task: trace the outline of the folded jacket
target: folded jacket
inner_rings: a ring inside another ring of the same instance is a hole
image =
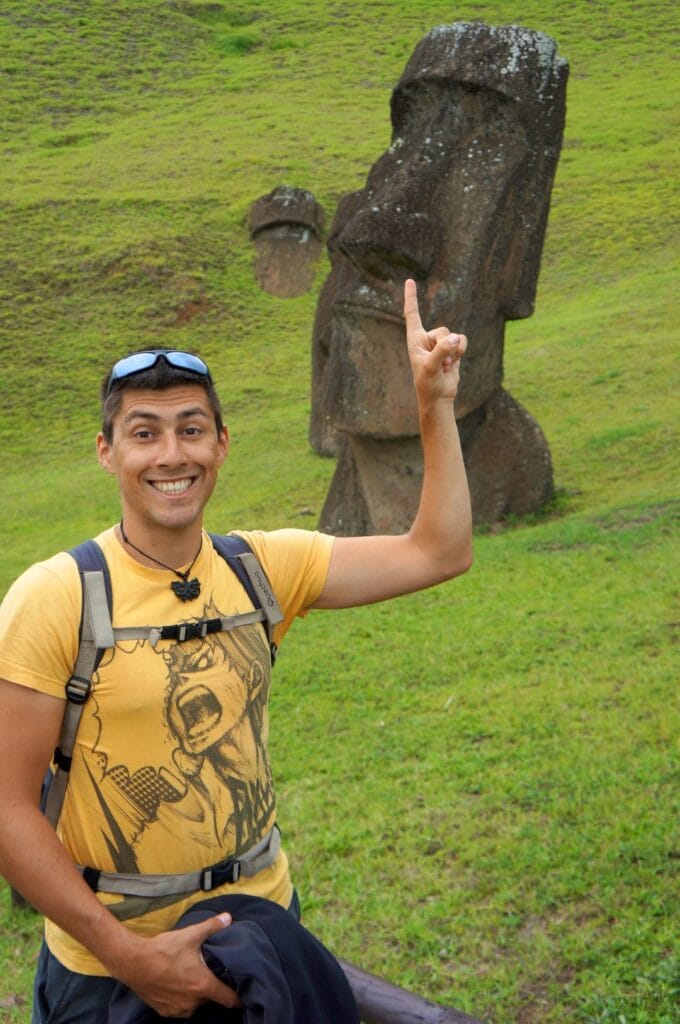
[[[184,927],[201,922],[220,913],[229,912],[233,919],[232,924],[209,937],[202,945],[202,953],[206,963],[219,979],[237,991],[243,1005],[242,1009],[230,1010],[213,1003],[199,1007],[189,1019],[196,1024],[361,1024],[351,989],[339,964],[328,950],[286,910],[271,901],[251,896],[233,895],[215,897],[200,901],[182,916],[175,927]],[[160,1024],[181,1019],[161,1017],[126,986],[118,984],[109,1005],[108,1024]]]

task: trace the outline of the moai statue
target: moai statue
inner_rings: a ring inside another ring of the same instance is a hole
[[[568,64],[556,56],[556,43],[546,35],[515,26],[497,28],[480,23],[460,23],[433,29],[417,46],[391,96],[392,138],[390,147],[371,168],[365,188],[342,198],[331,226],[328,245],[332,266],[319,298],[313,334],[311,442],[317,451],[339,459],[319,525],[338,534],[397,532],[409,527],[416,510],[422,472],[416,403],[407,356],[402,311],[404,278],[416,278],[422,322],[428,327],[445,325],[468,336],[468,351],[461,364],[461,382],[455,406],[469,481],[475,522],[492,523],[510,514],[522,515],[541,508],[553,493],[549,447],[536,421],[502,388],[505,321],[532,315],[552,184],[562,142]]]
[[[320,256],[323,221],[323,210],[310,191],[289,186],[279,186],[267,195],[261,197],[251,205],[249,227],[256,252],[255,277],[262,289],[279,297],[292,297],[302,294],[312,287],[314,275],[314,265]]]

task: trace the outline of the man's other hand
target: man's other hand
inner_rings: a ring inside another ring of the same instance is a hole
[[[241,1006],[237,993],[221,982],[206,965],[201,954],[201,944],[212,935],[231,924],[230,914],[222,914],[188,927],[162,933],[150,938],[138,938],[126,951],[119,964],[112,959],[107,965],[115,977],[124,983],[161,1016],[189,1018],[200,1004],[214,1002],[227,1008]]]

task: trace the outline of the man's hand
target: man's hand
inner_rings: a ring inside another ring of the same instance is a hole
[[[138,938],[137,942],[126,944],[124,962],[116,962],[115,955],[106,964],[113,976],[127,985],[161,1016],[189,1018],[198,1006],[207,1002],[214,1002],[227,1008],[238,1007],[241,1003],[235,991],[222,983],[205,964],[201,952],[201,945],[210,936],[231,924],[230,914],[222,914],[193,926],[162,933],[152,938]]]
[[[452,333],[444,326],[425,331],[420,317],[415,280],[407,279],[404,289],[404,315],[406,327],[408,349],[416,390],[420,401],[444,399],[452,402],[458,392],[460,361],[468,346],[465,335]]]

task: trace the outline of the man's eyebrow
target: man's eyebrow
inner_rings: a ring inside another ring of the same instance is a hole
[[[161,421],[161,416],[153,412],[141,410],[134,410],[123,418],[123,423],[127,424],[137,419],[142,419],[154,421]]]
[[[181,419],[201,417],[203,418],[210,419],[210,413],[200,406],[180,411],[182,412],[178,413],[177,419]]]
[[[128,424],[138,419],[156,422],[162,421],[165,417],[149,410],[138,409],[132,411],[124,418],[123,423]],[[200,406],[182,410],[178,412],[175,418],[177,420],[182,420],[194,418],[199,418],[210,419],[210,414]]]

